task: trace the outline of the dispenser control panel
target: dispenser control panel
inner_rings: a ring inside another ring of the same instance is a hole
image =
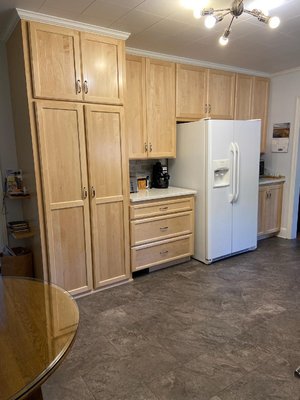
[[[215,188],[229,186],[230,184],[230,167],[229,169],[230,164],[230,160],[228,159],[221,159],[219,160],[213,160],[213,187]]]

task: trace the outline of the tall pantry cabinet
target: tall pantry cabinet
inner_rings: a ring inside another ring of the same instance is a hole
[[[18,111],[22,106],[23,124],[16,123],[16,140],[18,153],[26,152],[33,159],[32,170],[26,173],[33,176],[32,191],[36,191],[38,215],[27,215],[31,219],[35,218],[40,243],[43,269],[36,274],[57,284],[74,294],[78,294],[128,279],[129,275],[128,178],[124,138],[123,83],[125,60],[124,42],[121,40],[35,22],[21,21],[7,43],[13,108],[15,121],[19,119]],[[27,146],[22,145],[26,137]]]

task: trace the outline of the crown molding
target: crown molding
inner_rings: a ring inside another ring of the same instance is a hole
[[[274,73],[270,75],[271,78],[279,76],[293,73],[300,72],[300,67],[296,67],[294,68],[285,70],[277,72],[278,73]]]
[[[133,55],[141,56],[163,60],[178,63],[188,64],[207,68],[224,70],[226,71],[239,73],[253,75],[253,76],[270,77],[271,75],[265,72],[246,69],[238,67],[231,66],[223,64],[219,64],[205,61],[182,57],[164,54],[165,53],[160,53],[144,50],[134,48],[126,47],[126,53]]]
[[[39,22],[83,31],[99,34],[106,36],[112,37],[118,39],[126,40],[130,35],[130,33],[126,32],[119,31],[108,28],[102,27],[81,22],[58,17],[35,12],[17,8],[14,13],[13,17],[9,21],[5,30],[2,36],[1,35],[1,40],[6,41],[9,37],[16,25],[19,20],[23,20]]]

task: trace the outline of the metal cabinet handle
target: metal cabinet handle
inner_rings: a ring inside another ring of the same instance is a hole
[[[160,227],[160,231],[164,231],[168,230],[168,226],[164,226],[166,227]]]
[[[86,187],[83,187],[82,192],[82,198],[85,199],[86,199],[88,195],[88,191],[87,191]]]
[[[144,145],[144,149],[146,153],[148,150],[148,145],[145,141]]]
[[[81,85],[81,81],[82,80],[78,79],[75,84],[76,91],[76,95],[77,94],[81,93],[82,89]]]
[[[86,79],[84,82],[84,93],[87,94],[89,89],[88,88],[88,83]]]
[[[211,113],[211,104],[209,104],[209,107],[208,112]]]
[[[152,152],[152,144],[150,142],[149,146],[150,150],[149,148],[150,152]]]
[[[205,106],[205,115],[207,113],[208,107],[206,103]]]
[[[168,250],[163,250],[165,251],[161,251],[160,254],[161,255],[166,255],[168,252]]]
[[[91,196],[93,199],[96,195],[96,192],[94,187],[92,185],[91,190]]]
[[[164,211],[168,210],[168,206],[164,207],[160,207],[159,209],[160,211]]]

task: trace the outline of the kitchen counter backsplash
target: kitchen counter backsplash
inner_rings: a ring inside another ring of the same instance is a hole
[[[131,160],[130,159],[129,164],[130,182],[131,180],[130,188],[130,192],[132,193],[137,191],[136,187],[137,186],[132,183],[136,183],[138,179],[143,178],[147,179],[148,176],[148,188],[151,188],[152,180],[153,165],[157,162],[160,161],[163,165],[167,165],[168,161],[167,159],[152,159],[150,160]]]

